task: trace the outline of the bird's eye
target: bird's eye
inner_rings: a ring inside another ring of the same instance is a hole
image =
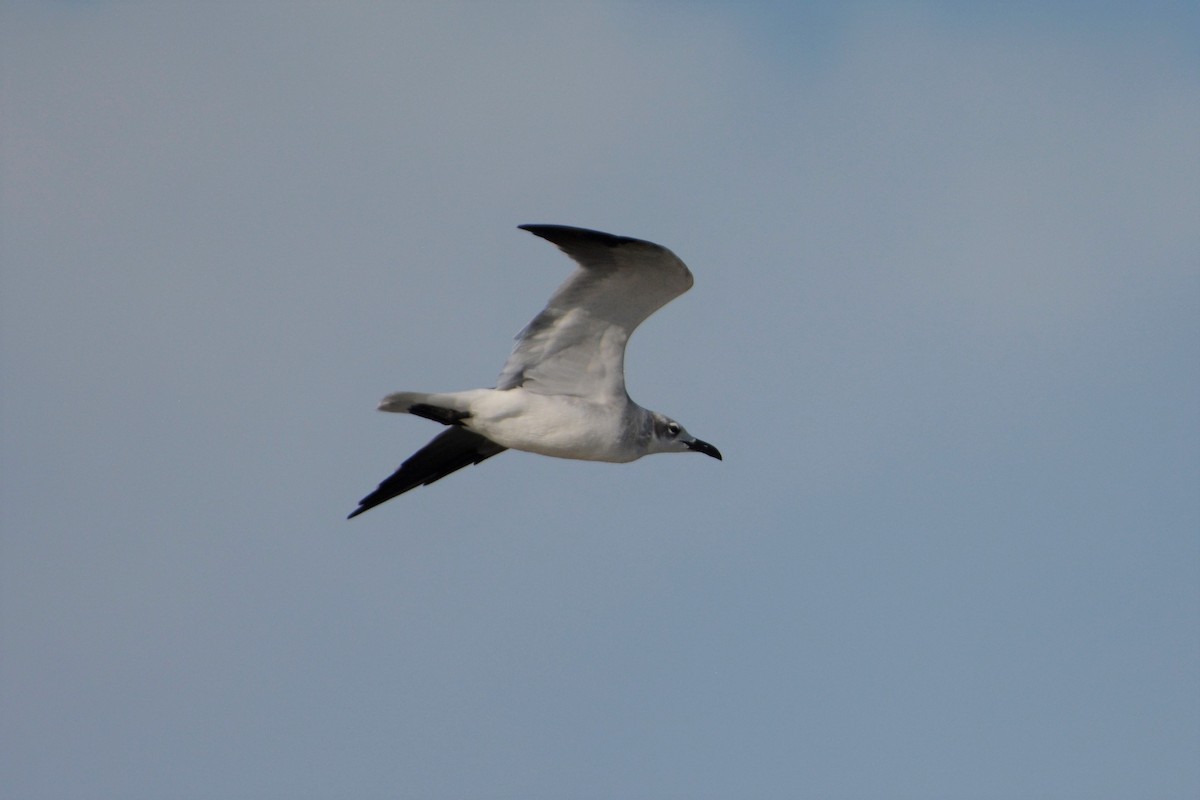
[[[671,422],[667,425],[666,429],[669,436],[673,437],[677,436],[681,432],[681,428],[679,424],[675,422]]]

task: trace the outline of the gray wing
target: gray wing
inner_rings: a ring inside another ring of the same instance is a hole
[[[650,242],[573,227],[553,225],[523,225],[519,227],[553,243],[576,262],[579,266],[556,291],[547,305],[517,336],[517,345],[502,370],[497,385],[497,389],[523,388],[542,394],[625,398],[623,363],[626,342],[633,331],[645,318],[693,286],[693,277],[684,263],[667,248]]]
[[[437,436],[403,463],[395,472],[381,483],[378,488],[361,500],[358,507],[347,518],[352,518],[418,486],[430,484],[464,467],[478,463],[507,449],[478,434],[459,427],[452,427]]]

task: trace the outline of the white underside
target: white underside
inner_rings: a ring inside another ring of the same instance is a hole
[[[505,390],[481,389],[442,394],[398,393],[385,398],[380,407],[384,410],[403,411],[416,402],[468,413],[461,425],[507,448],[561,458],[613,462],[630,462],[646,454],[628,434],[626,417],[627,399],[620,403],[561,395],[543,395],[519,387]]]

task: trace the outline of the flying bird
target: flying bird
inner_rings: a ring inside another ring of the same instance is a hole
[[[577,263],[577,268],[551,297],[546,307],[516,336],[517,343],[500,374],[495,388],[445,393],[396,392],[381,400],[379,410],[412,414],[446,425],[447,429],[414,454],[359,503],[349,519],[418,486],[430,484],[456,471],[511,449],[562,458],[611,462],[630,462],[652,453],[699,452],[720,460],[718,448],[689,434],[676,420],[641,407],[630,399],[624,382],[624,353],[629,336],[643,320],[693,285],[693,275],[672,251],[647,241],[562,225],[523,225],[518,227],[551,242]]]

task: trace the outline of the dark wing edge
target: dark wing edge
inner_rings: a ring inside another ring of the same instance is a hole
[[[430,484],[462,468],[477,464],[507,449],[478,434],[460,427],[454,427],[443,432],[410,457],[372,492],[359,502],[359,507],[348,515],[347,519],[351,519],[397,496],[419,486]]]
[[[634,243],[650,245],[654,247],[662,247],[651,242],[630,237],[620,236],[590,229],[571,226],[550,224],[523,224],[516,227],[552,242],[570,255],[572,247],[595,245],[611,247]]]

